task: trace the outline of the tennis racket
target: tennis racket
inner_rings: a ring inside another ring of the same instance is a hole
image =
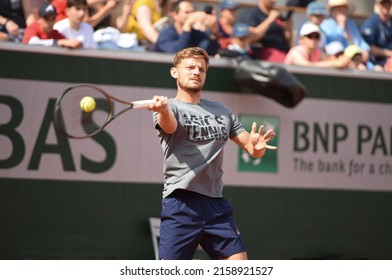
[[[54,111],[54,120],[56,128],[69,138],[79,139],[83,139],[91,137],[99,133],[108,125],[119,116],[130,110],[138,108],[145,108],[156,102],[153,100],[144,100],[129,102],[121,100],[110,95],[101,89],[93,85],[87,84],[81,84],[66,88],[58,98],[55,104]],[[86,96],[94,99],[95,103],[95,108],[89,113],[81,108],[81,100]],[[115,113],[114,110],[114,105],[118,103],[125,104],[125,108]]]

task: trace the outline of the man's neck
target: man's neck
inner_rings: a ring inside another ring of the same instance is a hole
[[[69,20],[70,26],[73,30],[79,30],[80,28],[80,26],[81,24],[70,21]]]
[[[176,30],[178,34],[182,34],[183,30],[182,29],[182,25],[180,23],[176,22],[174,22],[174,27]]]
[[[196,104],[199,104],[201,99],[201,92],[194,93],[190,93],[179,89],[177,93],[176,99],[181,101],[184,102]]]
[[[383,21],[385,23],[389,22],[391,18],[389,14],[386,14],[380,13],[379,16],[382,22]]]

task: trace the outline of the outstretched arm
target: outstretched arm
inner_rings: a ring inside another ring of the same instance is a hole
[[[232,139],[233,141],[255,158],[259,158],[263,156],[268,148],[270,150],[275,150],[278,148],[275,146],[268,145],[268,142],[272,141],[276,136],[275,132],[271,129],[264,134],[263,133],[264,126],[261,125],[258,132],[256,132],[257,126],[256,122],[253,122],[251,132],[244,131]]]
[[[147,108],[151,111],[157,112],[158,113],[157,118],[157,123],[162,130],[167,134],[171,134],[175,132],[177,128],[177,120],[168,105],[168,98],[165,96],[153,96],[155,97],[151,98],[157,102],[151,105]]]

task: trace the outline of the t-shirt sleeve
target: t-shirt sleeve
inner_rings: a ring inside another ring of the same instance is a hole
[[[229,135],[230,138],[236,137],[237,136],[244,131],[245,131],[245,129],[239,119],[232,111],[229,110],[228,109],[231,122],[231,127]]]
[[[163,131],[159,125],[158,122],[158,114],[159,113],[155,112],[153,114],[153,121],[156,129],[162,133]],[[169,105],[169,108],[173,113],[177,120],[178,120],[177,114],[178,116],[178,110],[176,106],[169,100],[168,107]]]

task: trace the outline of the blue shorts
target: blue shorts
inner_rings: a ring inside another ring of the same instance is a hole
[[[233,209],[232,205],[224,198],[214,198],[199,194],[194,192],[182,190],[175,190],[172,194],[162,200],[162,204],[159,251],[160,259],[173,260],[181,260],[192,259],[196,251],[199,244],[212,259],[219,259],[226,258],[232,255],[246,251],[243,240],[235,224],[232,213]]]

